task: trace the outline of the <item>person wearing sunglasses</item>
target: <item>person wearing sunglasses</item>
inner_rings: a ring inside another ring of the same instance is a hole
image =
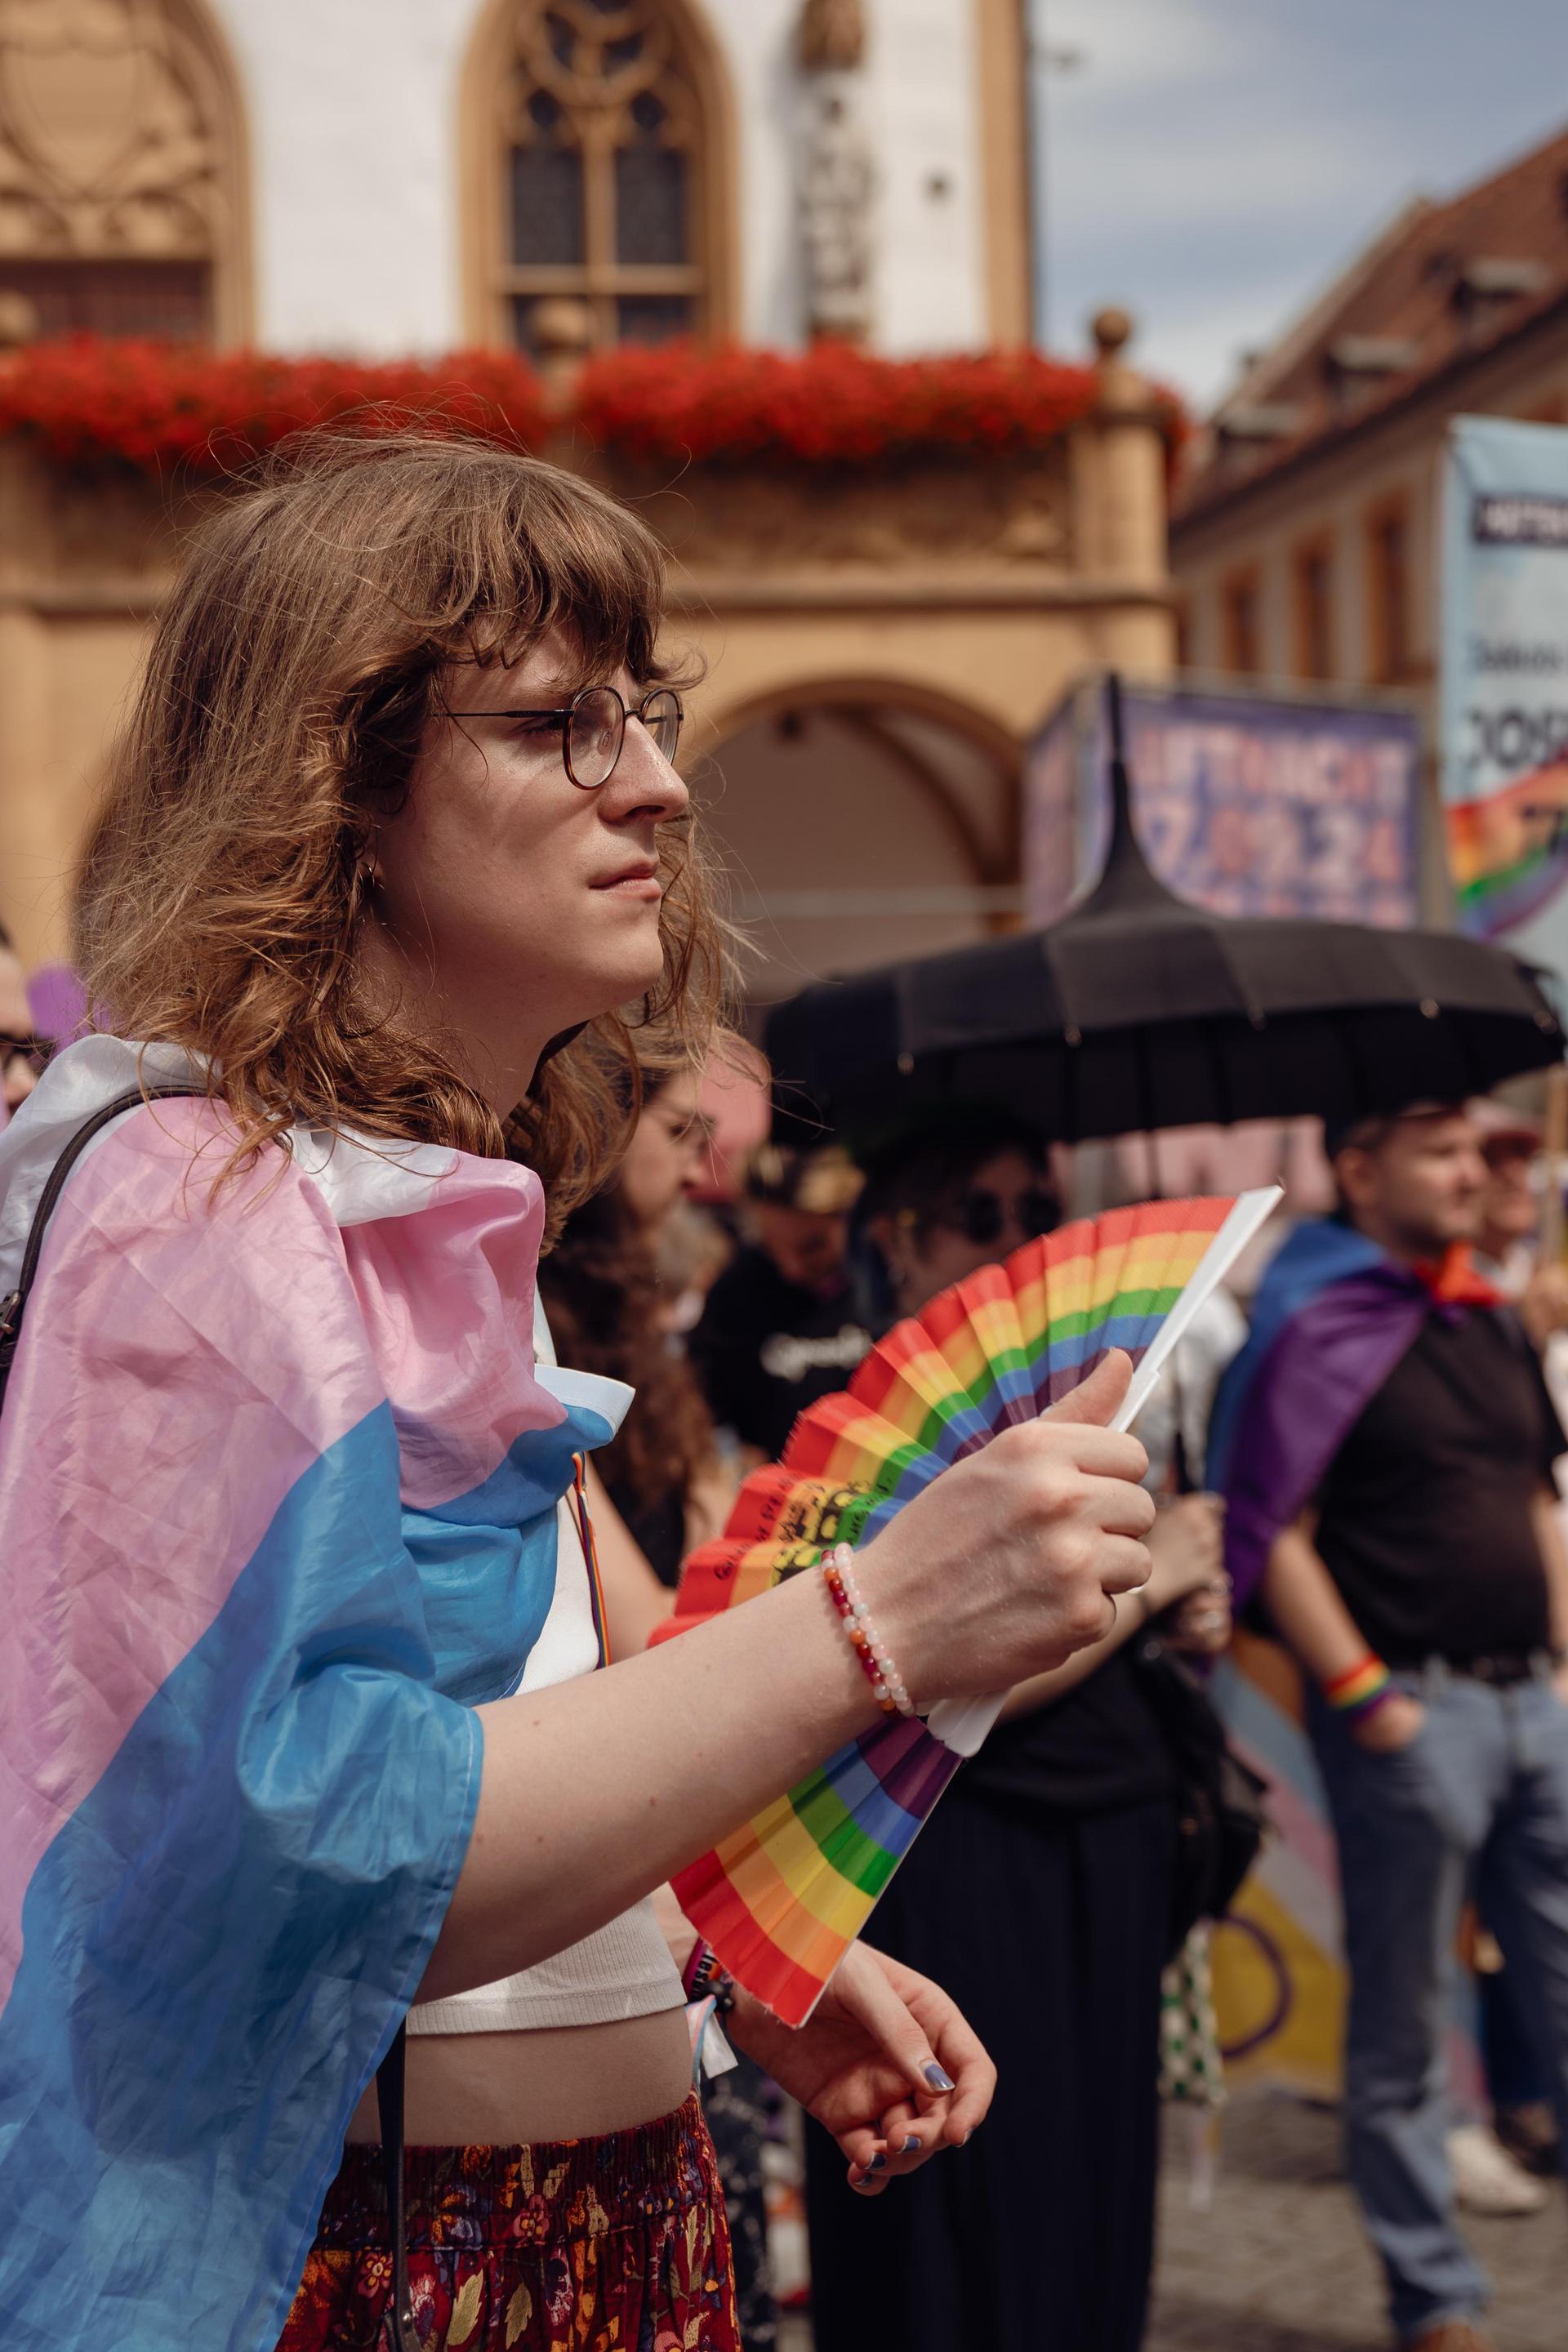
[[[895,1145],[870,1156],[858,1223],[873,1246],[872,1286],[888,1314],[907,1315],[963,1277],[1054,1229],[1062,1215],[1037,1134],[1018,1122],[988,1116]]]
[[[988,2122],[939,2178],[924,2173],[868,2217],[832,2165],[832,2142],[807,2123],[807,2193],[816,2351],[952,2352],[954,2346],[1038,2347],[1047,2352],[1134,2352],[1143,2334],[1152,2265],[1157,2157],[1160,1980],[1171,1937],[1178,1780],[1129,1639],[1158,1614],[1172,1645],[1211,1655],[1229,1636],[1217,1516],[1211,1497],[1191,1496],[1162,1508],[1149,1537],[1154,1573],[1107,1635],[1062,1668],[1016,1686],[1002,1722],[949,1789],[872,1915],[867,1937],[882,1950],[951,1986],[998,2062],[999,2085]],[[1005,1114],[971,1110],[870,1152],[858,1220],[880,1327],[921,1309],[943,1288],[1055,1227],[1061,1213],[1039,1133]]]

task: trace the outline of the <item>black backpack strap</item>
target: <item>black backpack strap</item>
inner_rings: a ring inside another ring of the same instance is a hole
[[[390,2315],[392,2352],[424,2352],[415,2327],[408,2273],[403,2155],[406,2032],[402,2023],[376,2074],[376,2089],[382,2136],[382,2158],[387,2204],[390,2242],[394,2265],[392,2309]]]
[[[47,1223],[72,1168],[94,1136],[117,1117],[153,1100],[191,1096],[191,1087],[167,1086],[127,1090],[109,1102],[77,1129],[56,1161],[47,1180],[29,1228],[15,1288],[0,1299],[0,1406],[18,1343],[23,1318],[37,1269]]]

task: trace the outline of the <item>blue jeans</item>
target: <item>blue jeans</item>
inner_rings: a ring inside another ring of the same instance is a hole
[[[1457,1925],[1466,1893],[1473,1885],[1543,2061],[1568,2146],[1568,1711],[1545,1676],[1499,1690],[1433,1664],[1394,1680],[1426,1706],[1426,1723],[1407,1748],[1386,1755],[1366,1752],[1314,1695],[1309,1726],[1327,1788],[1339,1846],[1351,1990],[1344,2074],[1349,2173],[1388,2280],[1392,2322],[1402,2339],[1445,2318],[1474,2317],[1487,2302],[1489,2283],[1458,2231],[1444,2140],[1449,2121],[1443,2043]]]

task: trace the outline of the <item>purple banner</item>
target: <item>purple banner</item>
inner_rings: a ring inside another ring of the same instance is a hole
[[[1124,695],[1125,731],[1138,835],[1156,874],[1180,895],[1219,913],[1315,917],[1400,927],[1418,919],[1418,730],[1411,713],[1218,694],[1130,689]],[[1103,861],[1109,822],[1103,693],[1083,688],[1040,730],[1026,761],[1025,887],[1029,920],[1048,922],[1063,910],[1072,889],[1094,879]]]

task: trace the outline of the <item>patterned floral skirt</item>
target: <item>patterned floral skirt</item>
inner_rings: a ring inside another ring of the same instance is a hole
[[[647,2126],[602,2137],[520,2147],[408,2147],[405,2158],[409,2269],[416,2332],[426,2352],[742,2352],[733,2308],[729,2234],[711,2145],[695,2094],[680,2109]],[[352,2146],[330,2190],[279,2352],[378,2352],[391,2297],[392,2266],[379,2146]]]

